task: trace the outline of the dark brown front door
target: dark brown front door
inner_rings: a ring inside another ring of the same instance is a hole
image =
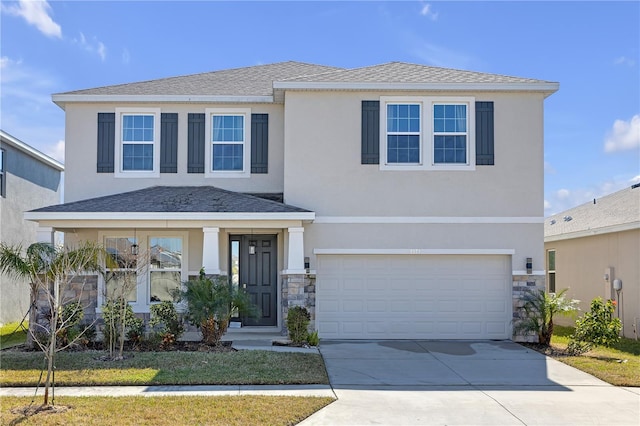
[[[235,241],[239,241],[238,271],[239,275],[239,287],[245,289],[252,301],[260,310],[259,316],[255,318],[241,318],[244,326],[277,326],[277,239],[275,235],[244,235],[231,237],[232,247]]]

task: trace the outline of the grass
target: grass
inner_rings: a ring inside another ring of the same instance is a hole
[[[69,410],[53,414],[44,412],[30,416],[11,413],[12,408],[28,406],[32,398],[19,398],[11,397],[3,398],[0,410],[0,424],[43,425],[115,425],[121,426],[173,424],[205,425],[251,425],[263,424],[276,425],[289,425],[296,424],[333,401],[333,398],[306,397],[264,396],[176,397],[172,396],[160,397],[139,397],[56,397],[56,407],[71,406]],[[117,413],[117,420],[109,415]]]
[[[616,386],[623,386],[640,387],[640,341],[627,338],[621,338],[620,342],[611,348],[598,347],[580,356],[564,356],[551,353],[550,355],[556,359],[590,374]],[[565,350],[569,341],[569,336],[574,332],[572,327],[555,326],[551,344],[554,349],[561,352]]]
[[[24,323],[24,329],[17,321],[12,323],[6,324],[0,327],[0,350],[3,349],[22,344],[26,341],[28,323]]]
[[[150,352],[128,353],[132,357],[119,361],[104,361],[99,358],[106,353],[98,351],[72,352],[61,352],[57,354],[55,379],[57,386],[134,385],[184,385],[295,384],[328,384],[328,379],[322,358],[319,354],[264,351],[259,350],[215,353],[207,352]],[[1,353],[0,386],[36,386],[41,370],[44,364],[42,352],[23,352],[10,350]]]

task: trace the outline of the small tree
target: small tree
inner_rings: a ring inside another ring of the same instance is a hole
[[[227,329],[233,312],[237,312],[244,315],[251,316],[257,315],[257,307],[251,303],[248,294],[242,290],[233,288],[230,286],[226,277],[217,277],[213,280],[205,276],[201,270],[199,279],[185,282],[185,288],[179,295],[179,299],[185,301],[187,305],[187,318],[200,329],[205,344],[217,346]]]
[[[103,315],[105,329],[103,333],[109,352],[110,359],[123,360],[124,345],[128,330],[142,328],[141,321],[136,318],[129,303],[129,294],[137,290],[139,274],[144,274],[148,265],[148,252],[133,254],[128,247],[124,250],[119,250],[115,253],[109,253],[105,262],[107,269],[105,276]],[[117,344],[117,356],[115,354]]]
[[[601,298],[597,298],[591,301],[590,311],[586,313],[576,321],[576,327],[574,333],[570,336],[570,340],[567,349],[569,353],[577,355],[584,353],[590,350],[595,346],[602,346],[609,347],[614,345],[619,342],[622,325],[620,318],[614,317],[614,313],[616,302],[608,299],[605,303]]]
[[[100,267],[104,253],[101,247],[87,242],[74,249],[70,248],[56,247],[40,242],[29,247],[24,256],[20,247],[2,246],[0,258],[0,269],[22,276],[28,277],[31,281],[32,293],[36,295],[41,294],[48,305],[49,311],[48,324],[41,324],[36,321],[30,322],[30,333],[34,342],[44,353],[47,363],[47,371],[43,405],[49,405],[49,391],[53,386],[53,376],[56,353],[67,348],[82,336],[82,331],[72,338],[65,331],[76,325],[81,317],[79,310],[84,308],[79,302],[82,298],[82,291],[86,282],[86,273],[101,272]],[[69,291],[73,282],[80,288],[79,293]],[[67,344],[59,345],[58,336],[65,336]]]
[[[553,320],[555,315],[572,316],[578,309],[579,300],[569,300],[564,297],[567,288],[557,293],[547,293],[543,290],[528,291],[523,298],[522,317],[515,321],[514,330],[518,333],[535,333],[538,337],[539,344],[549,346],[553,332],[554,324]]]

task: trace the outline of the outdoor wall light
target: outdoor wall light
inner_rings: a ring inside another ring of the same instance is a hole
[[[130,248],[131,251],[131,255],[136,256],[139,254],[139,246],[136,244],[132,244]]]
[[[249,254],[251,255],[255,255],[256,253],[256,243],[255,241],[251,241],[249,245]]]
[[[609,280],[609,274],[605,273],[604,276],[604,280],[608,282]]]
[[[310,268],[310,261],[309,257],[304,257],[304,268],[308,271]]]
[[[528,257],[526,259],[526,268],[527,274],[532,274],[532,258]]]

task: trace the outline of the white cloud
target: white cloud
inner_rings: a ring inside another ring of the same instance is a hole
[[[633,184],[640,183],[640,175],[637,175],[629,180],[629,183],[633,185]]]
[[[45,35],[49,37],[62,38],[62,33],[61,26],[55,22],[53,20],[49,14],[51,8],[47,1],[41,0],[20,0],[18,4],[10,6],[3,5],[2,10],[9,14],[22,17],[29,24],[34,26]]]
[[[106,46],[94,36],[91,41],[86,39],[84,33],[80,32],[79,38],[72,39],[72,42],[78,45],[87,52],[96,54],[100,57],[103,62],[106,60]]]
[[[122,54],[122,63],[126,65],[130,63],[130,53],[128,49],[126,48],[124,48]]]
[[[437,20],[438,16],[438,12],[433,12],[431,4],[427,3],[422,8],[420,12],[420,15],[424,16],[432,20],[433,21]]]
[[[640,175],[632,178],[628,174],[623,176],[616,176],[601,182],[585,187],[566,189],[562,189],[546,194],[544,204],[544,213],[546,217],[561,212],[588,202],[592,202],[594,198],[599,198],[613,193],[631,185],[634,182],[640,182]]]
[[[44,149],[44,153],[61,162],[64,162],[65,154],[65,140],[59,140],[58,142],[53,144],[47,145]]]
[[[635,59],[624,57],[626,56],[620,56],[614,60],[614,64],[617,65],[625,65],[631,67],[633,67],[636,63]]]
[[[612,129],[607,136],[604,146],[604,151],[609,153],[618,151],[634,149],[640,147],[640,114],[636,114],[628,121],[620,120],[616,120],[613,125]]]
[[[464,69],[471,68],[471,64],[475,59],[466,54],[454,51],[439,45],[434,44],[424,40],[416,40],[414,47],[408,51],[425,63],[435,66],[460,69]]]
[[[571,193],[569,190],[565,189],[560,189],[555,194],[558,199],[563,200],[564,200],[570,197]]]

